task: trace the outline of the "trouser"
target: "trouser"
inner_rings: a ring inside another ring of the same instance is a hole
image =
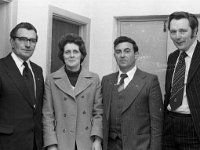
[[[195,129],[194,124],[192,118],[190,114],[181,114],[168,111],[168,113],[166,117],[165,118],[164,122],[163,139],[163,150],[200,150],[200,140],[197,135]]]

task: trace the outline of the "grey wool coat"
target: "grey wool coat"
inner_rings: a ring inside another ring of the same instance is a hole
[[[43,135],[45,147],[56,144],[58,146],[58,150],[74,150],[76,141],[78,150],[91,150],[93,141],[93,136],[98,136],[102,138],[102,117],[103,111],[101,90],[101,86],[99,78],[97,74],[89,72],[89,71],[83,68],[82,69],[74,89],[72,87],[65,71],[64,67],[59,69],[59,70],[47,77],[45,84],[45,89],[43,109],[43,129],[44,135]]]

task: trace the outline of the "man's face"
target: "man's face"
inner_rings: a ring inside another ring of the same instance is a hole
[[[28,30],[24,28],[19,28],[15,36],[15,38],[10,40],[12,48],[14,53],[23,60],[25,61],[31,57],[35,49],[36,44],[37,42],[36,38],[36,34],[34,30]]]
[[[127,42],[122,42],[124,43],[119,43],[115,48],[114,52],[114,56],[119,67],[121,71],[125,73],[126,72],[127,72],[132,69],[135,65],[136,57],[137,54],[138,56],[138,53],[134,53],[133,45],[131,43]]]
[[[170,36],[175,46],[179,49],[183,51],[187,51],[194,41],[196,37],[196,32],[192,32],[192,30],[189,24],[189,23],[188,19],[184,18],[183,19],[175,20],[177,19],[172,19],[170,23]]]

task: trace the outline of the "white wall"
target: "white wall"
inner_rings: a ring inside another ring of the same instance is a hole
[[[158,15],[167,15],[175,11],[183,10],[184,11],[188,11],[196,14],[200,14],[200,10],[199,8],[200,4],[199,0],[138,0],[18,0],[18,9],[17,22],[26,21],[30,22],[37,28],[39,37],[39,41],[36,48],[34,55],[31,59],[35,62],[42,66],[44,70],[44,74],[46,77],[46,73],[47,45],[47,39],[48,17],[48,5],[50,5],[58,7],[86,17],[91,18],[90,50],[90,70],[98,73],[101,77],[106,74],[113,72],[116,68],[113,58],[113,41],[116,37],[116,21],[113,17],[120,16],[135,16]]]

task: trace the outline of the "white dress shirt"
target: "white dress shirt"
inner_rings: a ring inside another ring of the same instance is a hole
[[[127,86],[133,78],[136,71],[136,67],[137,69],[136,64],[131,70],[126,73],[128,76],[128,77],[124,79],[124,88],[128,87]],[[125,72],[123,72],[120,70],[119,69],[118,80],[117,84],[119,84],[121,78],[120,75],[124,73]]]
[[[197,41],[194,41],[194,42],[186,52],[187,56],[188,55],[185,59],[186,67],[185,73],[184,86],[183,98],[182,105],[175,110],[174,112],[185,114],[190,114],[190,111],[187,98],[186,91],[186,86],[187,82],[188,74],[190,67],[191,62],[194,51],[197,44]],[[167,107],[170,112],[171,110],[171,108],[169,104],[168,107]],[[176,66],[178,61],[178,60],[180,56],[180,53],[179,56],[176,62]],[[172,80],[173,82],[173,77]],[[174,70],[175,72],[175,69]]]

